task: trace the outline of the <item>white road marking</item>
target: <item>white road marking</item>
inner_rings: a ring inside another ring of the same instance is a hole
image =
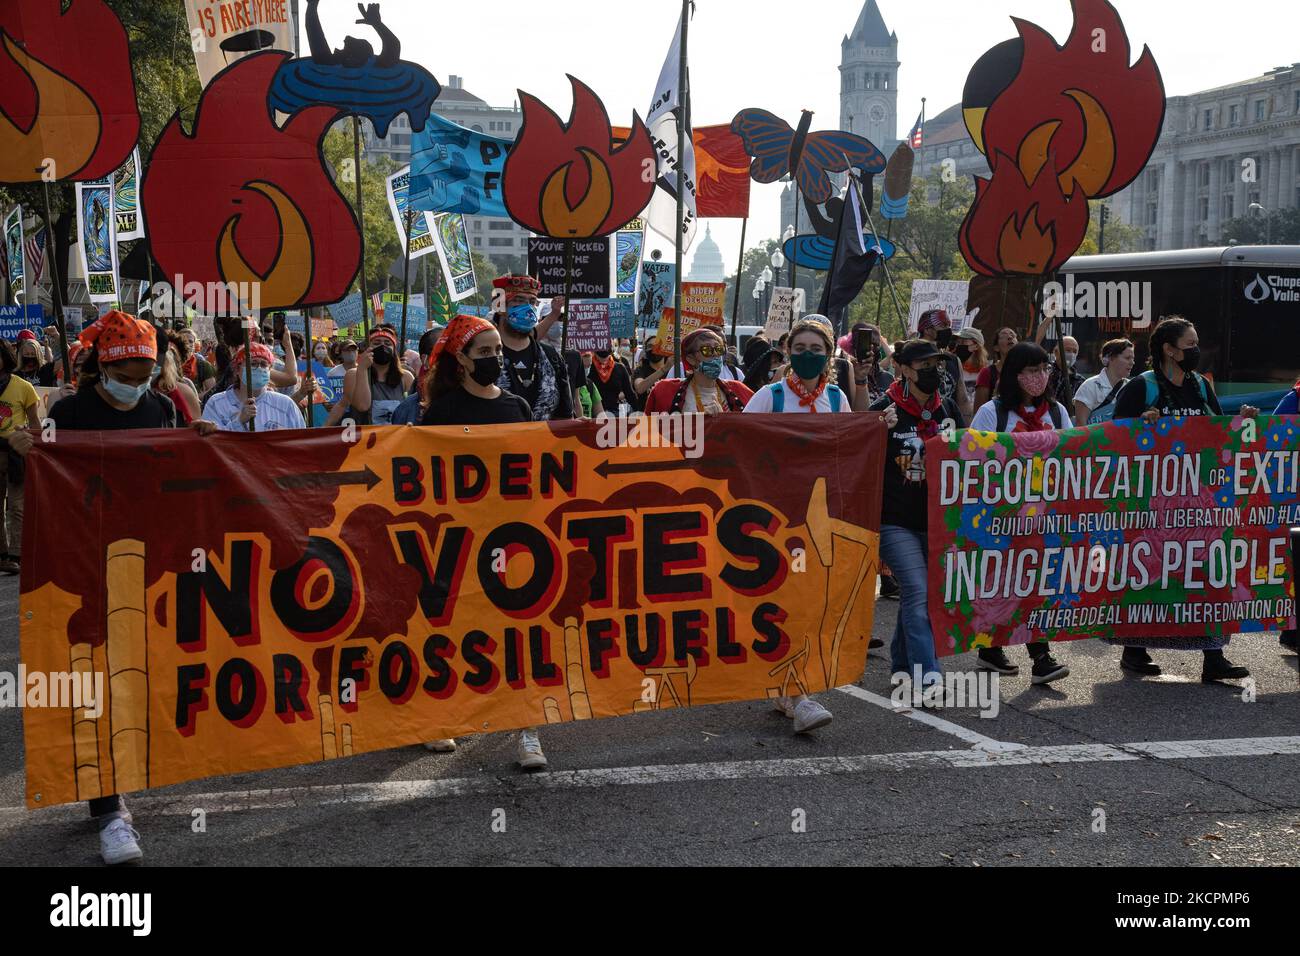
[[[993,753],[1005,753],[1023,749],[1027,745],[999,741],[940,718],[924,710],[897,708],[890,699],[865,690],[855,685],[848,685],[837,688],[839,692],[876,705],[890,712],[903,716],[960,739],[981,750]]]
[[[843,775],[885,770],[986,768],[1057,764],[1300,755],[1300,736],[1188,741],[1144,742],[1123,745],[1091,744],[1033,747],[998,753],[978,749],[830,757],[817,757],[557,771],[542,774],[376,782],[176,795],[131,795],[130,809],[149,815],[190,816],[196,807],[212,814],[344,805],[391,803],[510,792],[553,791],[614,786],[637,786]],[[85,806],[76,803],[34,814],[22,807],[0,807],[0,830],[26,823],[54,823],[86,819]]]

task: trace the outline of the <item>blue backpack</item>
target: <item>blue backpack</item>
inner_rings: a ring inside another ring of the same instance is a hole
[[[1146,391],[1145,398],[1145,404],[1146,408],[1158,407],[1156,403],[1159,397],[1160,388],[1154,371],[1149,370],[1140,375],[1144,382]],[[1208,413],[1208,395],[1205,380],[1198,374],[1193,371],[1192,375],[1198,386],[1202,402]]]
[[[778,382],[770,386],[773,393],[772,401],[773,403],[772,412],[778,414],[783,413],[785,405],[785,390],[782,383]],[[844,396],[842,391],[835,385],[829,384],[826,388],[826,392],[832,413],[839,413]]]

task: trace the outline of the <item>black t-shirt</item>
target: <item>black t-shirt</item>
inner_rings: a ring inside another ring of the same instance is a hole
[[[497,398],[485,399],[472,395],[463,388],[456,388],[432,400],[421,422],[423,426],[482,425],[532,422],[532,411],[525,399],[503,390]]]
[[[150,390],[132,410],[122,411],[111,406],[102,398],[95,387],[85,387],[78,390],[74,395],[61,399],[50,409],[49,418],[56,424],[56,429],[87,430],[157,429],[178,427],[176,409],[171,400]]]
[[[883,489],[881,525],[892,525],[923,533],[928,530],[928,498],[924,440],[920,436],[918,429],[919,421],[898,407],[898,425],[889,431]],[[940,425],[950,418],[958,428],[965,426],[955,402],[944,398],[939,417]],[[884,411],[894,403],[886,394],[870,406],[870,411]]]
[[[540,399],[544,374],[538,363],[549,362],[554,378],[555,396],[555,407],[549,417],[553,421],[573,418],[572,382],[581,382],[581,360],[577,352],[571,353],[577,358],[579,378],[573,378],[573,367],[567,353],[562,359],[559,351],[534,338],[523,351],[517,351],[503,346],[503,361],[511,393],[525,400],[531,409],[537,405]]]
[[[939,367],[940,377],[940,394],[944,400],[959,404],[957,397],[959,393],[964,396],[965,390],[963,372],[960,361],[954,353],[945,351],[941,353]]]
[[[616,361],[608,382],[602,382],[593,364],[588,374],[587,383],[599,393],[603,408],[611,415],[617,415],[618,411],[620,394],[624,396],[627,403],[636,409],[637,403],[631,376],[626,367]]]
[[[1158,370],[1155,375],[1158,388],[1154,405],[1163,417],[1181,416],[1186,417],[1217,415],[1223,413],[1210,381],[1203,379],[1206,396],[1203,400],[1196,376],[1186,375],[1181,386],[1175,386]],[[1147,401],[1147,384],[1144,376],[1138,376],[1129,382],[1120,392],[1115,404],[1114,420],[1139,418],[1150,406]]]

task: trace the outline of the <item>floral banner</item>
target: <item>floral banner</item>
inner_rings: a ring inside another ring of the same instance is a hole
[[[1164,418],[1149,426],[1137,420],[1059,432],[1000,434],[964,431],[928,443],[930,580],[929,605],[938,653],[946,657],[980,647],[1087,638],[1198,637],[1276,630],[1295,624],[1289,528],[1300,523],[1300,426],[1294,418],[1214,418]]]

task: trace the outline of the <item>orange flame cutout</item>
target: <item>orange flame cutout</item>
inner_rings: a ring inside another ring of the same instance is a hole
[[[1054,156],[1049,156],[1032,185],[1027,185],[1014,161],[1003,153],[994,155],[992,180],[977,179],[976,199],[959,233],[959,245],[966,260],[976,272],[990,276],[1013,275],[1043,275],[1058,269],[1074,253],[1085,237],[1089,220],[1086,197],[1077,183],[1070,198],[1061,194]]]
[[[43,169],[58,180],[90,180],[109,175],[127,159],[138,138],[140,124],[126,33],[117,17],[102,0],[75,0],[64,13],[61,0],[6,0],[0,7],[0,172],[0,183],[41,182]]]
[[[516,222],[536,233],[562,239],[581,239],[609,235],[642,213],[653,193],[658,170],[648,129],[636,114],[627,141],[618,146],[604,105],[591,89],[570,75],[574,101],[568,125],[537,98],[520,91],[524,124],[505,166],[502,191],[507,209]]]

